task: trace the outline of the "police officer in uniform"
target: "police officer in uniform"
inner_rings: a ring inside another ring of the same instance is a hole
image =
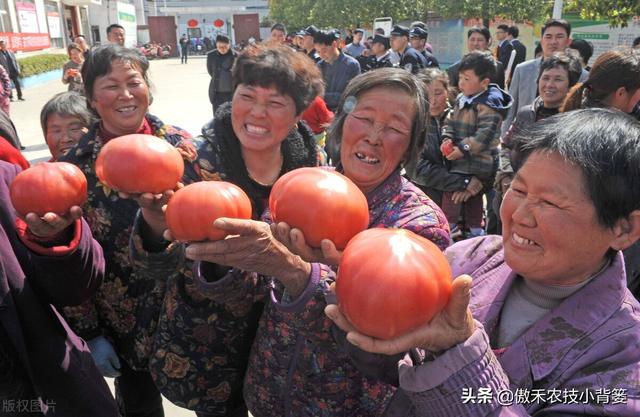
[[[371,50],[370,55],[361,61],[361,72],[364,73],[371,70],[379,68],[389,67],[393,66],[390,60],[390,41],[389,37],[377,34],[376,34],[371,42]]]
[[[410,32],[408,28],[400,25],[394,25],[391,34],[391,47],[400,57],[399,67],[407,70],[415,74],[419,72],[422,69],[427,67],[427,63],[425,57],[415,49],[410,46],[409,41]]]
[[[415,27],[410,30],[410,38],[411,46],[419,52],[425,57],[427,67],[430,68],[432,67],[439,68],[439,64],[435,56],[426,49],[426,44],[428,36],[428,31],[420,27]]]
[[[310,58],[314,60],[315,63],[318,63],[321,59],[314,46],[314,38],[318,32],[318,29],[312,25],[303,30],[304,34],[302,42],[302,46],[305,52]]]

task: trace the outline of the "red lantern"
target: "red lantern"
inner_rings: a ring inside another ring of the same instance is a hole
[[[198,26],[198,21],[195,19],[190,19],[187,23],[188,27],[193,28]]]
[[[214,22],[214,26],[217,28],[221,28],[224,24],[224,21],[221,19],[216,19]]]

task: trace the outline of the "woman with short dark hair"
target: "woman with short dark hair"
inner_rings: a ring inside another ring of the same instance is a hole
[[[640,125],[626,114],[605,109],[588,109],[547,117],[516,138],[514,165],[516,174],[501,209],[504,236],[488,236],[456,243],[445,251],[455,277],[452,295],[444,311],[413,332],[391,340],[377,340],[358,333],[334,305],[326,309],[328,314],[349,336],[348,340],[365,351],[390,355],[400,354],[402,359],[389,357],[370,364],[370,371],[393,370],[386,377],[400,382],[396,399],[386,411],[388,416],[463,416],[532,415],[637,416],[640,412],[638,376],[640,370],[640,305],[627,288],[622,251],[640,238]],[[479,401],[484,390],[490,400]],[[585,400],[568,401],[574,394]],[[542,397],[531,397],[536,389]]]
[[[133,244],[133,256],[140,272],[150,280],[159,280],[167,285],[163,309],[158,319],[158,328],[150,363],[155,382],[164,396],[176,404],[195,411],[198,416],[247,416],[247,409],[243,399],[242,385],[252,344],[263,307],[264,297],[256,297],[256,292],[244,294],[237,303],[224,304],[202,295],[195,287],[191,264],[182,257],[183,244],[169,244],[161,237],[167,227],[161,207],[165,200],[148,195],[150,201],[138,200],[143,208],[134,229],[133,243],[142,241],[143,245]],[[218,108],[215,118],[206,125],[197,141],[196,177],[189,179],[195,181],[227,181],[241,187],[251,200],[254,220],[258,220],[265,210],[273,183],[285,173],[297,168],[315,166],[320,163],[318,149],[312,133],[305,124],[299,122],[302,112],[323,89],[322,76],[312,60],[288,47],[256,47],[245,50],[237,59],[233,71],[235,89],[231,100]],[[224,265],[214,265],[213,271],[223,277],[231,269]]]
[[[86,102],[99,118],[77,144],[58,160],[78,165],[87,178],[89,198],[84,208],[86,216],[96,238],[105,250],[106,275],[92,302],[64,310],[64,314],[74,331],[87,340],[95,361],[105,377],[115,377],[116,396],[123,415],[162,416],[162,398],[149,373],[149,362],[159,313],[164,295],[165,283],[159,280],[143,280],[133,269],[133,264],[128,254],[128,244],[138,207],[135,202],[122,198],[114,191],[100,183],[96,175],[95,164],[98,154],[107,142],[116,137],[137,133],[156,136],[175,146],[181,153],[185,162],[185,176],[195,177],[192,165],[194,150],[188,132],[163,122],[147,112],[152,101],[148,76],[149,62],[136,51],[112,43],[94,48],[82,67],[82,77],[85,84]]]

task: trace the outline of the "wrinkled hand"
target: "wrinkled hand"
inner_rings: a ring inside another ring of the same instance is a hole
[[[411,332],[393,339],[387,340],[378,339],[359,333],[349,321],[341,313],[337,305],[333,304],[325,308],[326,315],[341,329],[347,333],[347,340],[361,349],[369,352],[390,355],[406,352],[414,348],[421,348],[434,353],[440,353],[468,339],[476,329],[471,312],[468,307],[470,299],[471,277],[467,275],[461,275],[452,282],[452,294],[446,307],[429,322]]]
[[[274,237],[268,224],[260,221],[225,218],[219,218],[214,222],[214,226],[231,234],[226,239],[215,241],[190,243],[186,250],[186,257],[193,260],[205,261],[274,277],[283,283],[291,294],[295,297],[306,287],[311,270],[311,265],[304,261],[298,256],[290,252],[285,245],[280,242]]]
[[[93,359],[96,365],[101,372],[103,376],[113,378],[117,377],[121,375],[120,370],[121,365],[118,357],[111,343],[103,336],[99,336],[93,339],[92,339],[87,342],[89,346]]]
[[[321,240],[321,248],[314,248],[307,245],[304,235],[300,229],[295,228],[291,229],[289,225],[283,221],[279,223],[273,223],[271,226],[272,235],[280,242],[286,246],[290,252],[299,256],[304,260],[308,262],[316,262],[331,266],[338,266],[342,255],[342,251],[338,251],[333,242],[328,239]]]
[[[31,233],[37,237],[46,238],[56,236],[76,221],[81,218],[83,213],[81,208],[78,206],[72,206],[69,211],[69,212],[62,216],[50,212],[41,217],[34,213],[28,213],[23,219],[27,225]]]
[[[457,191],[452,194],[452,201],[456,204],[460,204],[467,201],[469,199],[473,196],[470,192],[466,191]]]
[[[482,191],[484,187],[483,184],[477,177],[473,176],[467,186],[466,191],[470,193],[472,197],[476,195]]]

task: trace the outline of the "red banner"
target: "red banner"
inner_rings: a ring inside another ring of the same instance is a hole
[[[50,47],[50,39],[48,33],[24,33],[0,32],[0,40],[4,40],[8,47],[12,51],[32,51],[45,49]]]

